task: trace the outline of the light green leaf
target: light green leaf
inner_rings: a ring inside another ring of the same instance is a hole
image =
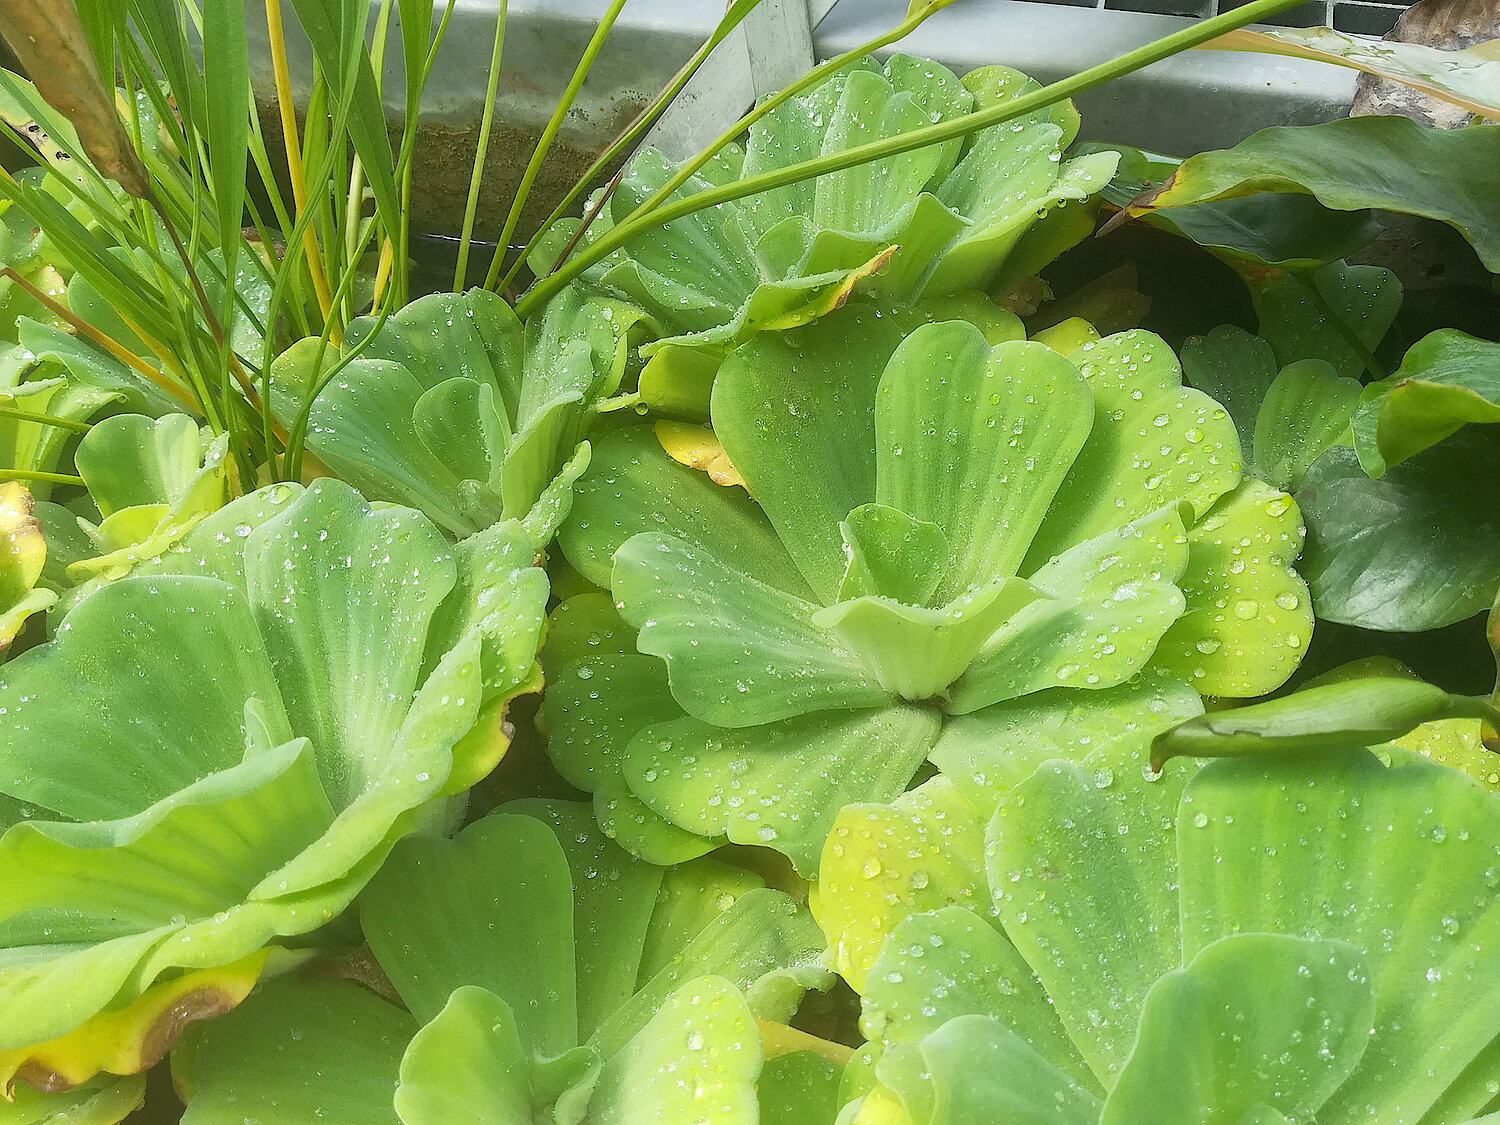
[[[1047,595],[1027,581],[1013,577],[995,579],[960,594],[937,610],[908,605],[883,597],[861,597],[819,610],[813,617],[813,623],[832,632],[857,653],[882,686],[901,698],[918,701],[937,697],[966,670],[987,640],[1008,621]]]
[[[857,990],[864,991],[870,970],[892,930],[904,917],[955,905],[990,914],[984,867],[983,820],[946,777],[939,776],[885,804],[850,804],[840,811],[822,856],[813,909],[830,943],[833,967]]]
[[[145,1097],[145,1079],[143,1075],[94,1081],[65,1092],[39,1095],[23,1082],[12,1091],[13,1102],[0,1102],[0,1122],[4,1125],[118,1125],[140,1107]]]
[[[1500,1032],[1500,978],[1494,970],[1500,913],[1491,885],[1500,832],[1496,800],[1475,782],[1417,757],[1387,768],[1363,750],[1307,761],[1293,772],[1275,762],[1219,762],[1207,767],[1186,790],[1178,816],[1184,953],[1189,957],[1226,934],[1270,931],[1344,941],[1364,952],[1375,993],[1374,1030],[1357,1070],[1317,1115],[1331,1125],[1369,1119],[1371,1106],[1383,1120],[1418,1120],[1451,1085],[1462,1084],[1467,1099],[1448,1103],[1455,1120],[1481,1110],[1492,1095],[1465,1068]],[[1277,877],[1268,880],[1255,866],[1235,876],[1223,867],[1222,856],[1256,857],[1260,865],[1274,854]]]
[[[226,1016],[208,1025],[191,1058],[192,1079],[183,1125],[242,1125],[247,1116],[280,1125],[316,1125],[323,1121],[363,1122],[372,1125],[397,1125],[399,1120],[392,1105],[403,1050],[418,1028],[410,1014],[348,981],[276,982]]]
[[[973,1015],[992,1016],[1085,1089],[1098,1093],[1098,1084],[1061,1025],[1044,989],[1026,962],[992,920],[986,920],[961,907],[952,906],[934,912],[910,915],[891,932],[870,970],[864,989],[861,1028],[868,1037],[888,1044],[920,1040],[953,1019]]]
[[[673,536],[642,534],[627,541],[616,554],[612,587],[627,621],[639,628],[638,649],[666,661],[673,694],[687,712],[706,721],[739,727],[791,718],[818,709],[849,710],[881,706],[890,696],[867,670],[856,652],[814,621],[816,606],[746,575],[715,554]]]
[[[669,996],[648,1024],[605,1064],[590,1104],[589,1125],[628,1125],[647,1120],[694,1122],[706,1120],[725,1125],[755,1125],[759,1118],[755,1087],[762,1058],[759,1033],[743,996],[728,980],[706,975],[684,985]]]
[[[838,524],[848,513],[875,500],[875,385],[901,337],[895,323],[857,305],[832,314],[824,327],[761,336],[727,358],[713,386],[712,411],[715,431],[749,491],[763,509],[812,589],[826,602],[838,592],[847,564]]]
[[[1466,424],[1500,422],[1500,344],[1475,338],[1451,328],[1432,332],[1410,348],[1395,374],[1366,388],[1355,424],[1355,445],[1362,466],[1371,477],[1380,477],[1385,471],[1445,439]]]
[[[610,586],[615,551],[637,533],[670,530],[672,535],[707,549],[759,581],[805,596],[807,585],[763,513],[742,492],[714,485],[701,473],[677,464],[665,454],[650,427],[619,430],[595,441],[589,469],[580,479],[571,516],[559,533],[559,543],[569,562],[589,581],[605,589]]]
[[[893,1046],[875,1065],[881,1085],[890,1091],[913,1125],[962,1125],[967,1122],[1002,1121],[1012,1125],[1090,1125],[1097,1120],[1098,1101],[998,1020],[971,1014],[951,1021],[920,1042]],[[865,1111],[854,1118],[855,1125],[876,1125],[890,1118],[872,1112],[868,1098]]]
[[[1048,224],[1037,221],[1045,215],[1055,224],[1059,209],[1070,208],[1107,187],[1120,160],[1117,153],[1102,151],[1062,160],[1061,153],[1075,138],[1079,121],[1070,103],[1062,103],[977,134],[970,141],[963,159],[937,190],[938,199],[971,221],[943,257],[925,292],[946,293],[972,288],[987,289],[1023,237]],[[962,82],[974,96],[975,110],[982,110],[1041,88],[1038,83],[1007,67],[993,66],[971,71]],[[1028,262],[1026,271],[1006,270],[1011,279],[1036,272],[1077,238],[1069,239],[1042,262]]]
[[[1088,436],[1091,419],[1088,387],[1071,362],[1045,346],[1026,342],[1002,344],[992,349],[977,328],[960,321],[920,327],[897,348],[880,380],[876,404],[877,501],[942,529],[953,549],[952,561],[938,592],[946,601],[977,584],[1015,574],[1053,499]]]
[[[901,792],[933,745],[939,724],[935,714],[912,707],[898,706],[853,714],[821,713],[748,728],[722,729],[689,718],[648,727],[635,736],[627,750],[624,771],[631,790],[652,810],[697,835],[749,844],[771,845],[788,856],[802,874],[811,876],[837,811],[852,802],[889,800]]]
[[[370,947],[417,1020],[429,1023],[438,1017],[455,989],[473,985],[500,997],[513,1015],[516,1032],[527,1054],[554,1057],[579,1044],[575,979],[572,889],[567,860],[550,827],[530,817],[491,816],[472,825],[453,841],[414,837],[399,844],[361,899],[361,917]]]
[[[459,1121],[480,1125],[512,1125],[534,1119],[530,1079],[530,1053],[522,1041],[509,1004],[485,988],[470,985],[456,989],[440,1012],[416,1033],[401,1059],[399,1084],[395,1090],[394,1107],[404,1125],[439,1125]]]
[[[1112,1086],[1134,1043],[1146,993],[1160,975],[1178,966],[1176,841],[1168,828],[1191,767],[1175,764],[1159,775],[1150,774],[1144,754],[1102,754],[1092,763],[1045,762],[1032,777],[1007,793],[989,827],[987,864],[991,889],[1007,934],[1042,982],[1072,1040],[1103,1086]]]
[[[1162,638],[1153,665],[1188,682],[1204,696],[1251,697],[1267,693],[1282,685],[1299,665],[1313,634],[1313,609],[1308,587],[1294,566],[1303,546],[1304,533],[1297,506],[1289,496],[1250,478],[1218,502],[1188,534],[1188,563],[1179,581],[1187,605]]]
[[[1099,1125],[1130,1125],[1148,1119],[1168,1125],[1242,1125],[1247,1121],[1311,1120],[1354,1070],[1368,1042],[1376,1008],[1371,979],[1361,952],[1346,943],[1269,934],[1246,934],[1223,939],[1202,949],[1185,968],[1168,973],[1146,995],[1139,1039],[1106,1104]]]
[[[951,551],[946,537],[937,525],[920,521],[896,509],[878,504],[864,504],[851,510],[840,526],[848,563],[838,593],[840,601],[880,594],[911,607],[926,605],[942,579]]]
[[[1094,395],[1094,423],[1088,439],[1056,497],[1020,571],[1024,576],[1067,548],[1117,529],[1173,501],[1185,501],[1200,515],[1240,481],[1241,457],[1234,426],[1224,408],[1201,392],[1181,387],[1181,369],[1169,346],[1151,333],[1133,329],[1083,346],[1074,355]]]
[[[800,1050],[766,1059],[757,1083],[759,1106],[759,1125],[834,1125],[841,1103],[839,1093],[843,1070],[833,1062],[809,1050]]]
[[[1031,576],[1031,583],[1048,597],[1034,601],[999,628],[950,692],[950,711],[961,716],[994,704],[1058,686],[1101,690],[1119,685],[1146,666],[1163,635],[1184,610],[1184,597],[1177,585],[1190,561],[1189,544],[1180,509],[1169,507],[1066,550]]]
[[[416,513],[397,508],[375,513],[346,485],[322,479],[305,491],[279,484],[228,505],[141,573],[106,586],[77,603],[53,641],[6,665],[0,681],[0,793],[82,824],[47,828],[45,848],[25,824],[10,830],[49,871],[45,899],[0,910],[0,959],[9,959],[19,983],[38,972],[79,989],[78,1005],[40,1004],[35,1011],[82,1020],[107,1002],[129,1003],[162,974],[178,966],[212,966],[242,959],[279,935],[303,934],[328,922],[353,899],[393,843],[416,826],[416,810],[494,766],[495,752],[467,740],[484,707],[522,688],[533,664],[546,586],[523,537],[506,546],[507,527],[450,555],[435,528]],[[74,848],[90,852],[76,864],[82,881],[65,877]],[[91,967],[97,957],[112,964],[108,989]],[[19,1013],[4,1008],[3,1025],[21,1027]]]
[[[717,355],[763,330],[783,330],[839,309],[857,287],[871,289],[907,302],[930,290],[944,294],[984,286],[997,275],[1043,212],[1103,188],[1113,171],[1114,157],[1097,154],[1066,162],[1060,156],[1078,126],[1076,115],[1061,109],[986,130],[968,142],[948,141],[784,187],[640,233],[599,272],[604,283],[645,306],[662,325],[667,338],[647,347],[692,347]],[[789,100],[751,126],[745,153],[727,149],[679,188],[679,199],[716,184],[768,173],[798,162],[964,115],[1035,85],[1016,72],[992,67],[960,81],[937,63],[896,54],[882,68],[869,59],[850,65],[810,91]],[[650,150],[635,158],[611,199],[606,219],[617,222],[665,183],[673,169]],[[1023,267],[1029,274],[1051,259],[1032,254]],[[1082,235],[1081,231],[1050,250],[1053,257]]]
[[[1081,760],[1114,744],[1144,749],[1153,735],[1169,725],[1202,714],[1198,693],[1180,680],[1149,671],[1114,688],[1086,692],[1052,689],[948,719],[929,758],[985,817],[994,813],[1004,791],[1022,782],[1046,759]]]

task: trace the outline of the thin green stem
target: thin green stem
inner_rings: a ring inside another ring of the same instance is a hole
[[[543,132],[524,171],[498,239],[484,283],[484,289],[496,289],[509,245],[534,183],[553,142],[575,101],[626,0],[611,0],[610,6],[603,15],[550,119]]]
[[[32,412],[23,409],[0,406],[0,417],[4,417],[56,427],[78,433],[86,433],[91,427],[89,423],[61,418],[43,413]]]
[[[1256,0],[1249,4],[1192,25],[1173,34],[1003,104],[889,138],[847,149],[693,194],[642,214],[644,207],[580,251],[557,272],[537,283],[517,304],[517,311],[523,318],[595,263],[602,260],[643,231],[730,201],[954,139],[1022,117],[1160,61],[1234,29],[1293,7],[1302,0]]]
[[[507,291],[546,232],[567,213],[605,168],[624,156],[657,120],[716,48],[763,0],[743,0],[732,7],[712,34],[651,104],[608,147],[583,174],[532,236],[497,286],[499,292]]]
[[[0,467],[0,479],[5,479],[80,486],[84,486],[85,482],[80,476],[48,472],[16,469]]]
[[[492,126],[508,12],[508,0],[501,0],[497,16],[483,111],[466,204],[452,286],[453,292],[461,292],[465,286],[473,230],[475,222],[489,139]]]

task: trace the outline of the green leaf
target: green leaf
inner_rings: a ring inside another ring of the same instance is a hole
[[[942,579],[950,549],[946,536],[937,525],[918,520],[894,508],[878,504],[864,504],[851,510],[840,526],[847,559],[846,570],[837,595],[842,602],[863,596],[883,595],[911,607],[926,605]]]
[[[1069,209],[1104,188],[1114,175],[1119,158],[1113,151],[1100,151],[1063,159],[1061,153],[1075,138],[1079,121],[1069,102],[976,134],[968,143],[963,159],[937,190],[938,199],[971,222],[947,250],[925,289],[929,294],[988,288],[1026,234],[1038,231],[1043,215],[1055,221],[1061,209]],[[975,110],[987,109],[1040,88],[1038,83],[1007,67],[991,66],[969,72],[962,83],[974,96]],[[1011,279],[1038,271],[1055,253],[1040,262],[1027,261],[1024,273],[1007,267]],[[1058,254],[1078,239],[1071,239],[1054,250]]]
[[[473,985],[500,998],[512,1014],[515,1031],[527,1055],[555,1057],[578,1044],[572,894],[567,860],[551,828],[531,817],[491,816],[469,827],[454,841],[416,837],[399,844],[361,899],[361,918],[372,950],[415,1018],[427,1024],[438,1018],[455,990]]]
[[[1486,707],[1467,697],[1454,695],[1425,682],[1404,677],[1373,675],[1310,687],[1274,700],[1202,715],[1156,737],[1152,755],[1159,761],[1179,755],[1230,757],[1335,751],[1379,745],[1400,738],[1423,724],[1458,717],[1483,717]]]
[[[0,388],[0,406],[77,422],[86,422],[106,406],[119,400],[119,395],[61,378],[25,382],[11,389]],[[70,433],[64,428],[0,415],[0,464],[23,471],[49,473],[58,471]],[[38,501],[49,499],[54,486],[50,481],[33,481],[29,489]]]
[[[417,1032],[402,1057],[393,1106],[404,1125],[434,1125],[461,1120],[478,1125],[505,1125],[532,1120],[534,1112],[529,1078],[530,1056],[518,1032],[510,1004],[483,988],[471,985],[456,989],[440,1012]]]
[[[1163,209],[1215,199],[1240,197],[1263,192],[1299,192],[1312,194],[1325,205],[1338,210],[1357,210],[1370,207],[1432,218],[1452,225],[1470,241],[1487,267],[1500,270],[1500,228],[1493,219],[1500,201],[1500,187],[1485,173],[1500,148],[1500,128],[1482,125],[1453,131],[1427,129],[1403,117],[1357,117],[1314,126],[1265,128],[1233,148],[1200,154],[1183,162],[1163,191],[1142,208]],[[1446,170],[1441,178],[1428,174],[1433,167]]]
[[[858,654],[815,621],[816,605],[751,578],[720,557],[673,536],[642,534],[627,541],[616,553],[613,588],[626,620],[639,628],[638,649],[666,661],[673,694],[689,714],[717,724],[741,727],[795,717],[819,709],[852,710],[879,706],[889,701],[887,692],[866,669]]]
[[[690,347],[717,355],[762,331],[792,328],[835,311],[859,288],[872,289],[906,302],[928,290],[942,294],[983,287],[996,277],[1047,211],[1070,206],[1106,185],[1116,157],[1101,152],[1066,161],[1060,155],[1077,130],[1076,114],[1048,110],[980,133],[967,144],[953,139],[776,189],[641,232],[597,271],[604,284],[647,307],[667,337],[647,348]],[[931,61],[896,54],[882,67],[867,59],[851,65],[752,124],[744,153],[728,148],[673,193],[676,199],[878,139],[895,137],[1018,96],[1035,85],[1013,70],[987,67],[962,81]],[[620,221],[667,183],[674,170],[649,150],[633,160],[607,208],[609,224]],[[1047,263],[1036,242],[1020,269],[1029,274]],[[1047,249],[1053,257],[1086,233],[1073,224],[1068,238]]]
[[[1030,576],[1032,584],[1047,597],[1032,602],[997,630],[950,692],[950,711],[959,715],[1058,686],[1100,690],[1120,685],[1144,668],[1172,623],[1181,615],[1186,602],[1178,585],[1191,558],[1181,511],[1170,506],[1112,532],[1104,533],[1067,550]]]
[[[598,834],[584,806],[521,801],[469,826],[453,841],[416,837],[402,844],[365,894],[362,911],[365,933],[382,966],[413,1010],[439,1020],[453,990],[476,985],[503,1001],[525,1058],[539,1060],[568,1058],[566,1090],[553,1090],[547,1102],[572,1090],[586,1070],[579,1046],[595,1051],[609,1072],[627,1064],[620,1059],[673,994],[696,987],[705,975],[720,977],[739,1003],[768,1018],[787,1018],[807,987],[824,983],[815,961],[822,944],[813,920],[785,896],[732,876],[710,861],[680,870],[704,896],[688,895],[661,870],[635,860]],[[532,1096],[548,1085],[547,1062],[533,1063]],[[592,1112],[611,1113],[618,1094],[596,1092]]]
[[[414,829],[418,809],[493,765],[493,753],[466,740],[486,704],[514,695],[531,673],[546,590],[529,542],[511,554],[486,541],[451,556],[432,524],[406,509],[371,510],[348,486],[322,479],[303,492],[279,484],[228,505],[141,573],[104,587],[77,603],[53,641],[6,665],[0,688],[0,793],[83,824],[47,828],[48,900],[0,909],[0,945],[22,984],[30,973],[51,973],[55,988],[77,983],[81,999],[69,1006],[3,996],[4,1026],[21,1028],[24,1010],[81,1021],[112,999],[126,1004],[173,966],[226,964],[251,954],[275,937],[315,930],[348,905],[396,839]],[[62,878],[76,848],[89,849],[77,868],[114,873],[104,885]],[[82,982],[96,957],[114,965],[108,989]],[[11,829],[6,846],[40,847],[23,823]]]
[[[816,714],[747,728],[723,729],[688,718],[640,730],[626,750],[625,777],[632,792],[653,811],[699,836],[777,847],[807,877],[816,871],[820,852],[839,809],[852,802],[889,800],[903,790],[932,746],[940,723],[934,714],[914,707],[898,706],[852,714]]]
[[[1354,1070],[1366,1048],[1375,1015],[1375,995],[1363,955],[1348,943],[1268,934],[1246,934],[1225,938],[1202,949],[1187,966],[1164,975],[1146,996],[1139,1038],[1103,1109],[1100,1125],[1124,1125],[1149,1119],[1166,1125],[1240,1125],[1251,1120],[1311,1120]]]
[[[316,1125],[321,1121],[358,1121],[381,1125],[397,1125],[399,1119],[392,1105],[404,1046],[418,1030],[415,1021],[403,1010],[346,981],[278,981],[207,1027],[191,1057],[192,1080],[183,1125],[241,1125],[247,1116],[290,1125]]]
[[[582,594],[566,601],[553,613],[542,658],[549,679],[539,715],[549,757],[564,779],[575,787],[594,794],[596,815],[603,830],[629,851],[653,863],[672,864],[703,854],[713,845],[664,820],[628,791],[622,773],[627,745],[636,733],[652,724],[682,718],[683,711],[671,696],[663,663],[634,653],[634,631],[621,619],[608,595]]]
[[[1025,780],[1044,760],[1081,760],[1114,744],[1144,749],[1150,738],[1164,727],[1203,713],[1198,693],[1181,681],[1151,670],[1117,687],[1081,693],[1057,687],[949,719],[929,758],[983,815],[992,815],[1005,791]]]
[[[1262,405],[1276,377],[1279,365],[1274,349],[1266,340],[1234,325],[1220,325],[1201,337],[1189,337],[1182,348],[1181,361],[1187,383],[1218,401],[1231,416],[1240,439],[1241,448],[1249,457],[1253,452],[1254,439]]]
[[[881,1085],[890,1091],[913,1125],[954,1125],[974,1121],[1002,1121],[1016,1125],[1090,1125],[1097,1120],[1098,1103],[1094,1096],[1067,1076],[1014,1033],[990,1017],[973,1015],[958,1017],[918,1043],[899,1045],[887,1051],[875,1065]],[[890,1118],[872,1113],[868,1097],[865,1111],[854,1118],[855,1125],[875,1125]]]
[[[1500,345],[1449,328],[1431,333],[1413,345],[1392,377],[1366,387],[1355,424],[1355,445],[1362,466],[1371,477],[1379,478],[1384,472],[1449,437],[1466,424],[1500,422]]]
[[[1488,606],[1500,581],[1500,519],[1489,499],[1500,487],[1500,437],[1485,428],[1461,432],[1371,480],[1361,469],[1354,451],[1340,446],[1329,450],[1309,470],[1295,496],[1308,527],[1308,542],[1301,569],[1310,586],[1319,618],[1376,630],[1411,632],[1437,628],[1471,617]]]
[[[1261,335],[1271,344],[1282,367],[1310,358],[1328,362],[1340,378],[1358,378],[1369,372],[1369,352],[1384,338],[1401,306],[1403,289],[1395,274],[1385,268],[1332,262],[1310,273],[1289,275],[1272,281],[1259,293],[1257,304]]]
[[[310,408],[308,444],[325,462],[372,497],[414,505],[455,536],[468,536],[500,520],[525,517],[541,500],[580,444],[594,404],[615,390],[623,373],[628,331],[639,313],[607,299],[586,297],[572,287],[553,300],[524,330],[507,303],[486,290],[424,296],[381,322],[365,316],[351,323],[343,354],[357,354],[320,391]],[[329,365],[340,358],[314,338],[298,342],[275,360],[278,410],[290,422],[321,378],[316,368],[320,354]]]
[[[228,439],[225,434],[213,439],[188,415],[172,414],[157,420],[133,413],[105,418],[84,435],[75,452],[74,461],[103,519],[98,527],[79,521],[94,546],[90,556],[71,563],[67,576],[78,584],[96,576],[117,578],[139,562],[156,556],[184,536],[203,517],[225,505],[229,495]]]
[[[1146,769],[1145,755],[1127,752],[1080,764],[1048,762],[1004,797],[988,831],[987,861],[991,888],[1007,934],[1042,982],[1072,1040],[1103,1086],[1113,1085],[1134,1043],[1146,994],[1159,976],[1179,965],[1176,843],[1162,825],[1169,824],[1191,767],[1173,765],[1156,777]]]
[[[1495,798],[1470,779],[1416,757],[1386,768],[1366,752],[1357,751],[1303,763],[1294,771],[1277,762],[1217,762],[1205,768],[1186,790],[1178,817],[1184,954],[1189,957],[1226,934],[1271,931],[1347,942],[1364,953],[1375,994],[1374,1029],[1357,1070],[1317,1115],[1331,1125],[1368,1119],[1417,1120],[1443,1095],[1455,1121],[1481,1110],[1492,1096],[1483,1074],[1465,1071],[1500,1031],[1494,951],[1500,932],[1500,912],[1491,886],[1500,822]],[[1251,867],[1234,876],[1224,865],[1225,856],[1256,857]],[[1257,868],[1272,852],[1274,848],[1276,878]]]
[[[870,309],[856,306],[829,315],[827,327],[765,335],[733,353],[725,362],[713,386],[712,413],[715,430],[751,495],[758,501],[812,589],[826,602],[836,596],[848,565],[838,524],[850,513],[876,499],[875,387],[901,336],[894,323]]]
[[[1252,697],[1267,693],[1282,685],[1298,667],[1310,641],[1314,622],[1309,587],[1294,567],[1305,540],[1299,511],[1290,496],[1249,478],[1222,499],[1187,533],[1189,561],[1178,582],[1186,600],[1185,610],[1163,636],[1152,665],[1183,679],[1205,696]]]
[[[1020,572],[1024,575],[1070,547],[1123,526],[1174,501],[1186,501],[1200,515],[1240,481],[1241,459],[1234,427],[1223,407],[1201,392],[1181,387],[1181,369],[1170,348],[1155,335],[1134,329],[1083,346],[1074,355],[1094,395],[1094,422],[1088,438],[1050,508]]]
[[[317,63],[337,98],[346,90],[353,90],[345,126],[374,196],[378,213],[388,232],[396,231],[401,210],[394,172],[394,162],[381,99],[365,39],[369,0],[290,0],[313,50]]]
[[[884,597],[861,597],[823,609],[813,616],[814,623],[834,633],[859,655],[885,689],[903,698],[918,701],[937,697],[964,672],[984,644],[1006,622],[1047,595],[1023,579],[1004,577],[970,589],[939,609],[908,606]]]
[[[1064,1030],[1043,987],[1020,954],[993,921],[986,921],[965,908],[952,906],[931,913],[911,914],[892,931],[871,969],[863,990],[861,1028],[868,1037],[888,1044],[920,1040],[953,1019],[975,1015],[992,1016],[1085,1089],[1099,1093],[1097,1082]]]
[[[759,1118],[755,1086],[762,1060],[758,1031],[744,998],[728,980],[706,975],[684,985],[668,997],[649,1023],[603,1066],[590,1106],[589,1125],[629,1125],[644,1120],[722,1122],[726,1125],[755,1125]]]
[[[14,1101],[0,1105],[0,1121],[7,1125],[118,1125],[142,1105],[145,1095],[145,1080],[143,1075],[94,1081],[65,1092],[46,1094],[37,1093],[23,1082],[12,1091]]]
[[[952,560],[938,593],[946,601],[977,584],[1015,573],[1086,438],[1091,424],[1089,388],[1071,362],[1045,346],[1027,342],[1005,343],[992,349],[976,327],[959,321],[919,327],[896,350],[882,376],[876,401],[877,501],[942,529],[952,547]]]
[[[849,804],[840,811],[823,853],[813,908],[831,947],[833,965],[856,990],[866,991],[868,975],[890,933],[905,916],[957,905],[989,914],[983,859],[983,820],[946,777],[939,776],[885,804]]]
[[[605,589],[610,586],[615,550],[637,533],[667,529],[678,538],[709,549],[747,575],[791,593],[805,595],[808,589],[793,561],[763,513],[743,492],[714,485],[704,474],[677,464],[664,453],[650,426],[616,431],[595,441],[589,469],[579,481],[572,515],[559,534],[559,543],[568,561],[589,581]]]
[[[1340,377],[1326,361],[1312,359],[1293,362],[1283,369],[1267,390],[1258,413],[1251,455],[1259,477],[1277,488],[1287,490],[1296,488],[1317,458],[1336,444],[1347,444],[1345,437],[1363,391],[1356,379]]]
[[[839,1095],[843,1070],[830,1060],[809,1050],[801,1050],[766,1059],[757,1084],[760,1114],[759,1125],[833,1125],[842,1104]]]

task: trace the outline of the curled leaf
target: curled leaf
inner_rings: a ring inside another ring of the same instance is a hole
[[[104,86],[73,0],[10,0],[0,11],[0,30],[45,100],[66,116],[76,130],[87,157],[103,175],[116,181],[127,193],[142,199],[153,198],[147,173],[125,131],[112,92]]]
[[[1265,754],[1323,752],[1373,746],[1397,739],[1425,723],[1459,717],[1496,718],[1486,702],[1452,694],[1425,682],[1402,677],[1372,676],[1307,688],[1279,699],[1201,715],[1157,736],[1153,743],[1153,768],[1175,756],[1235,757]]]

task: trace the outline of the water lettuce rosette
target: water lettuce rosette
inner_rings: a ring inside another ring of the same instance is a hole
[[[151,1051],[120,1052],[122,1038],[205,999],[182,980],[237,965],[236,985],[204,984],[218,1011],[244,996],[277,940],[314,931],[345,909],[397,840],[422,826],[442,828],[455,795],[486,774],[505,751],[504,702],[540,684],[535,655],[548,592],[529,529],[507,521],[451,547],[426,517],[399,507],[373,508],[348,485],[323,479],[308,488],[275,484],[218,509],[163,555],[83,598],[57,627],[54,640],[19,656],[0,671],[0,863],[0,1059],[7,1088],[19,1074],[33,1085],[66,1089],[102,1069],[123,1072],[152,1063]]]
[[[838,808],[855,801],[891,800],[928,760],[974,790],[1004,788],[1078,733],[1142,729],[1197,709],[1201,696],[1251,696],[1277,688],[1297,665],[1311,636],[1307,589],[1291,567],[1302,542],[1297,510],[1288,496],[1243,475],[1233,422],[1213,399],[1182,386],[1176,357],[1158,337],[1133,330],[1062,355],[1034,341],[989,345],[976,327],[960,320],[904,331],[872,308],[851,306],[804,329],[756,338],[728,357],[713,388],[713,429],[749,494],[671,461],[648,426],[601,437],[559,544],[574,568],[609,594],[583,594],[558,609],[544,658],[551,682],[542,710],[553,760],[568,782],[593,792],[605,828],[638,853],[668,863],[727,840],[777,847],[810,875]]]
[[[1119,157],[1114,151],[1064,158],[1080,124],[1070,102],[971,135],[746,197],[644,231],[592,272],[597,282],[651,312],[663,338],[643,348],[669,365],[674,347],[717,356],[757,332],[801,325],[842,305],[856,287],[902,302],[1001,285],[1030,275],[1092,230],[1092,214],[1078,203],[1109,184]],[[770,112],[751,127],[743,149],[732,144],[677,190],[681,196],[955,118],[1013,99],[1038,87],[1027,77],[1006,67],[984,67],[960,78],[933,61],[897,54],[883,65],[865,58]],[[669,182],[678,168],[648,149],[637,157],[585,237],[596,238]]]
[[[1178,758],[1153,775],[1139,750],[1105,749],[1068,761],[1050,761],[1004,795],[991,819],[939,789],[896,807],[853,808],[826,852],[820,916],[863,1000],[862,1028],[870,1039],[862,1096],[839,1119],[847,1125],[908,1125],[997,1120],[1068,1124],[1416,1121],[1455,1125],[1496,1110],[1499,975],[1493,966],[1500,916],[1494,892],[1500,801],[1469,777],[1396,747],[1213,762],[1202,767]],[[875,827],[884,820],[943,846],[904,850]]]
[[[819,1042],[784,1026],[808,987],[828,987],[821,932],[806,910],[747,871],[707,858],[666,870],[632,858],[599,834],[587,805],[529,800],[507,804],[449,840],[416,837],[399,844],[360,902],[364,931],[395,991],[385,999],[350,981],[279,981],[212,1026],[173,1061],[188,1096],[186,1125],[223,1125],[261,1114],[289,1125],[326,1120],[436,1125],[457,1121],[532,1122],[591,1125],[657,1120],[755,1124],[763,1101],[798,1090],[809,1073],[822,1079],[817,1091],[830,1103],[838,1068],[804,1050],[774,1055],[774,1045]]]
[[[308,338],[291,346],[273,364],[277,408],[288,426],[293,425],[308,393],[316,391],[308,417],[307,447],[330,468],[371,498],[414,506],[450,535],[463,538],[504,519],[523,519],[563,471],[575,474],[587,460],[579,446],[594,418],[594,407],[617,390],[625,371],[630,329],[642,313],[618,300],[586,296],[576,286],[565,290],[524,326],[503,298],[484,290],[423,296],[385,319],[362,317],[351,323],[341,350]]]

